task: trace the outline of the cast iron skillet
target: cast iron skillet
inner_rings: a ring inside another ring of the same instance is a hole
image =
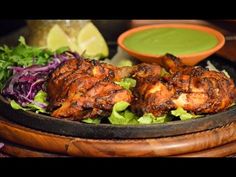
[[[152,138],[172,136],[180,135],[185,134],[207,130],[223,126],[236,120],[236,106],[232,107],[226,111],[215,114],[205,116],[201,118],[184,121],[174,121],[163,124],[141,125],[137,125],[127,126],[121,125],[99,124],[100,125],[89,124],[66,120],[59,119],[44,115],[31,112],[20,111],[12,109],[7,101],[0,95],[0,112],[4,117],[21,125],[46,132],[62,135],[69,136],[85,138],[98,139],[125,139],[148,138]],[[226,69],[233,79],[236,81],[236,67],[234,63],[227,60],[218,56],[212,56],[208,59],[219,69]],[[206,60],[199,64],[205,66],[206,64]]]

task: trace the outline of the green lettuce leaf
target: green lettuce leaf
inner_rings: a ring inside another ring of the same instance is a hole
[[[120,59],[120,61],[117,65],[118,67],[131,66],[133,65],[132,61],[129,59],[123,58],[125,59]]]
[[[30,108],[28,109],[36,112],[37,113],[41,113],[39,112],[43,113],[46,113],[46,110],[40,107],[35,104],[31,103],[30,103],[25,106],[28,108]]]
[[[41,112],[42,113],[46,113],[48,112],[44,109],[35,104],[31,103],[30,103],[23,107],[14,100],[11,100],[10,103],[11,107],[16,110],[20,110],[29,111],[29,110],[34,111],[37,113]],[[47,93],[41,90],[35,95],[34,102],[39,103],[46,105],[48,105],[48,102],[46,101],[47,97]]]
[[[23,108],[22,106],[15,102],[15,100],[11,100],[10,103],[11,107],[16,110],[22,110],[27,111],[31,109]]]
[[[41,90],[35,95],[34,100],[36,102],[43,103],[48,105],[47,98],[47,93],[42,90]]]
[[[138,122],[141,124],[147,124],[160,123],[164,123],[170,121],[170,118],[166,115],[161,116],[157,117],[156,117],[151,113],[145,113],[143,116],[138,119]]]
[[[84,119],[81,121],[87,123],[92,124],[100,124],[101,120],[101,118],[86,118],[88,119]]]
[[[197,115],[188,113],[187,111],[180,107],[175,110],[172,110],[171,113],[173,115],[180,118],[182,120],[189,120],[189,119],[201,117],[203,115]]]
[[[125,78],[123,79],[119,82],[114,82],[118,85],[119,85],[125,89],[129,90],[134,87],[136,86],[136,80],[131,78]]]
[[[128,110],[126,110],[130,104],[126,102],[122,101],[117,103],[113,106],[113,109],[111,114],[108,118],[108,120],[109,120],[111,124],[115,124],[124,125],[131,124],[135,124],[139,123],[137,121],[137,116],[130,111]]]
[[[47,98],[47,93],[41,90],[35,95],[34,99],[34,103],[35,102],[43,104],[48,105]],[[42,107],[40,107],[36,105],[31,103],[32,104],[28,104],[27,107],[29,107],[36,111],[36,113],[42,112],[40,113],[46,113],[46,110],[41,108]]]
[[[150,113],[146,113],[148,114],[145,114],[141,117],[138,119],[138,122],[141,124],[151,124],[154,118],[154,116]]]

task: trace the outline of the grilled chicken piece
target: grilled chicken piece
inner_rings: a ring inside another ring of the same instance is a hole
[[[170,74],[170,75],[162,77],[161,72],[149,72],[156,74],[140,75],[143,71],[136,70],[137,74],[134,74],[137,84],[133,91],[134,97],[134,101],[132,102],[131,109],[139,115],[146,113],[152,113],[156,116],[159,116],[179,107],[181,107],[188,111],[198,114],[207,113],[215,113],[226,109],[236,100],[236,91],[234,82],[230,79],[222,72],[210,71],[199,66],[192,67],[184,65],[179,59],[169,54],[168,54],[162,58],[161,64]],[[150,66],[149,70],[157,70],[157,68],[154,69]]]
[[[86,118],[95,118],[98,116],[105,116],[109,115],[113,106],[116,102],[122,101],[131,102],[132,96],[131,92],[114,83],[114,81],[120,81],[124,77],[129,75],[129,68],[118,69],[114,66],[103,63],[94,60],[80,59],[71,59],[67,61],[59,67],[53,72],[49,78],[48,85],[47,89],[49,98],[49,105],[48,109],[52,111],[52,116],[63,118],[66,118],[74,120],[80,120]],[[126,69],[128,72],[125,72]]]
[[[84,94],[81,94],[81,92],[74,92],[74,94],[70,94],[70,96],[63,102],[61,107],[55,110],[52,114],[52,116],[71,119],[74,120],[80,120],[84,118],[95,118],[98,116],[109,116],[111,112],[113,105],[117,102],[121,101],[125,101],[130,102],[132,97],[130,92],[121,88],[121,87],[111,82],[101,81],[102,82],[98,82],[90,89]]]
[[[171,100],[175,93],[175,91],[173,87],[167,83],[162,81],[160,78],[153,77],[150,77],[146,78],[136,78],[137,83],[136,86],[133,91],[134,98],[132,103],[131,106],[131,110],[137,114],[137,115],[141,116],[145,113],[153,113],[153,115],[158,116],[159,116],[167,112],[175,107],[174,103]]]
[[[137,65],[136,65],[132,67],[132,70],[128,70],[130,71],[126,74],[129,75],[132,77],[137,78],[147,78],[152,77],[159,78],[162,73],[163,69],[160,65],[153,63],[154,64],[142,63]]]
[[[233,80],[229,78],[222,72],[210,71],[199,66],[186,66],[181,63],[178,58],[170,55],[166,55],[162,60],[164,64],[171,74],[167,81],[170,84],[175,88],[177,98],[172,100],[177,107],[183,107],[185,110],[193,112],[197,114],[208,113],[215,113],[226,109],[235,101],[236,97],[236,89]]]
[[[133,90],[134,99],[131,105],[131,110],[137,114],[137,115],[141,116],[145,113],[152,113],[155,115],[160,115],[167,112],[171,109],[172,109],[174,105],[171,101],[171,99],[174,94],[174,90],[171,85],[170,85],[162,80],[161,77],[163,68],[156,64],[151,64],[144,63],[134,66],[134,69],[132,73],[132,77],[134,77],[137,82],[135,87]]]

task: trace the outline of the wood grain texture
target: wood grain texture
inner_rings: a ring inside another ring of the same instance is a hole
[[[65,155],[61,155],[53,153],[48,153],[32,149],[32,148],[29,149],[28,147],[20,146],[16,144],[10,143],[10,145],[7,141],[7,144],[4,140],[5,147],[4,148],[0,150],[0,158],[5,157],[31,157],[44,158],[42,157],[49,158],[67,158],[71,156]],[[225,145],[220,146],[209,149],[204,150],[202,151],[180,155],[173,156],[171,157],[178,158],[188,158],[207,157],[205,158],[212,157],[232,157],[232,158],[236,157],[236,141],[232,141],[234,142],[228,143]]]
[[[28,157],[39,158],[45,157],[46,158],[60,158],[69,157],[69,156],[54,154],[56,153],[49,153],[35,150],[27,147],[21,146],[7,142],[4,142],[4,146],[0,151],[2,153],[6,154],[10,157],[19,157],[24,158]]]
[[[180,155],[175,156],[177,157],[195,157],[193,158],[198,157],[223,157],[230,156],[236,153],[236,141],[233,141],[233,142],[225,144],[225,145],[220,146],[213,148],[207,149],[202,151],[191,153]]]
[[[73,156],[94,157],[152,157],[169,156],[180,155],[197,152],[220,146],[231,142],[236,141],[236,122],[230,124],[226,126],[203,132],[172,137],[162,138],[122,140],[105,139],[99,140],[60,136],[34,130],[21,126],[15,124],[2,119],[0,121],[0,136],[4,139],[6,139],[12,142],[39,150]],[[229,155],[222,150],[222,155],[226,154]],[[210,155],[214,157],[214,153]],[[204,155],[205,154],[199,154],[199,156]],[[233,153],[233,150],[228,149]],[[234,147],[230,148],[234,150]]]
[[[210,148],[216,147],[235,140],[236,138],[236,123],[223,127],[215,129],[214,130],[180,136],[164,138],[155,139],[133,140],[124,140],[120,141],[108,140],[85,140],[77,139],[73,140],[69,146],[68,151],[69,154],[75,156],[94,156],[109,157],[113,156],[124,157],[149,157],[166,156],[182,154],[199,151]]]
[[[18,124],[8,122],[8,121],[1,119],[0,120],[0,135],[2,138],[12,142],[31,147],[40,150],[44,150],[49,152],[60,153],[66,153],[68,146],[69,142],[74,138],[59,136],[52,134],[45,133],[31,129],[17,125]]]

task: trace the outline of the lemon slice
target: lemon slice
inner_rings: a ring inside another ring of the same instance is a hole
[[[87,24],[86,24],[81,30],[78,35],[77,42],[78,47],[78,51],[81,55],[82,52],[87,57],[91,57],[96,59],[103,58],[108,56],[109,52],[107,44],[102,35],[96,27],[91,22]]]
[[[59,25],[54,25],[49,32],[47,38],[47,48],[48,48],[54,51],[62,47],[68,47],[73,51],[77,51],[77,47],[75,43],[73,43],[69,37],[67,35],[61,28]]]

